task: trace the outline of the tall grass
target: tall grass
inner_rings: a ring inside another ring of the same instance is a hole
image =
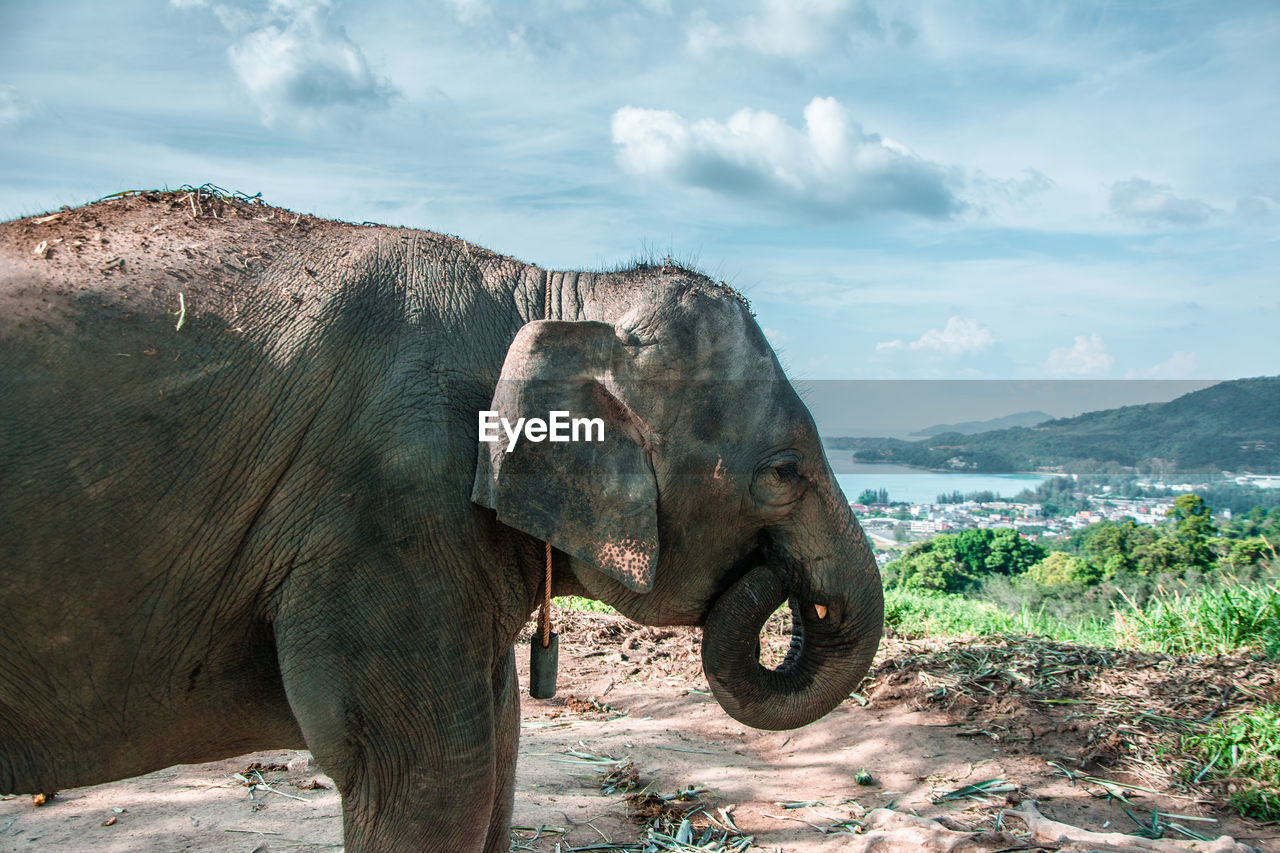
[[[1260,584],[1251,586],[1227,585],[1204,588],[1193,594],[1176,593],[1152,598],[1141,608],[1125,597],[1127,608],[1118,608],[1115,617],[1116,634],[1129,646],[1153,648],[1175,654],[1221,654],[1243,649],[1256,651],[1273,658],[1280,658],[1280,584]]]
[[[617,612],[614,608],[598,600],[574,596],[555,597],[552,602],[561,608],[580,611],[612,614]]]
[[[1095,645],[1109,645],[1113,638],[1109,621],[1095,618],[1060,620],[1039,611],[1024,607],[1015,612],[1008,611],[991,602],[966,598],[961,595],[914,590],[891,589],[885,591],[885,626],[896,634],[907,637],[973,635],[977,636],[1012,633],[1044,636],[1067,642]]]
[[[1280,660],[1280,583],[1207,585],[1193,592],[1175,592],[1153,596],[1140,606],[1120,590],[1121,599],[1110,616],[1086,615],[1064,618],[1024,604],[1016,610],[982,599],[932,591],[885,589],[885,628],[902,637],[1017,634],[1039,636],[1065,642],[1097,646],[1154,650],[1172,654],[1221,654],[1247,649]],[[616,610],[601,602],[581,597],[555,598],[556,604],[567,609],[615,614]]]
[[[1262,706],[1214,724],[1205,731],[1183,736],[1182,747],[1189,755],[1205,763],[1194,775],[1196,782],[1205,777],[1232,781],[1234,790],[1229,794],[1229,803],[1244,815],[1262,820],[1280,820],[1280,703]]]

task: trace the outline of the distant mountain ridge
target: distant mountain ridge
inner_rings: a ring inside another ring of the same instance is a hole
[[[1145,464],[1168,473],[1239,472],[1280,473],[1280,377],[1261,377],[1222,382],[1166,402],[1129,406],[1043,422],[1034,427],[1012,427],[967,435],[956,431],[940,433],[918,441],[878,438],[829,438],[830,447],[851,450],[858,461],[895,463],[941,470],[1000,473],[1051,468],[1085,469],[1110,463],[1130,468]]]
[[[1041,411],[1027,411],[981,421],[970,421],[951,424],[942,424],[934,425],[918,431],[911,432],[910,435],[928,437],[947,432],[956,432],[966,435],[1016,427],[1033,427],[1046,421],[1053,420],[1053,416]]]

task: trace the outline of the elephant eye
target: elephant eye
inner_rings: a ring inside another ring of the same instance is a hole
[[[752,487],[753,496],[763,504],[773,507],[783,507],[795,502],[803,493],[806,480],[800,472],[798,460],[787,456],[773,461],[759,469]]]
[[[800,476],[797,464],[793,461],[789,461],[782,464],[774,466],[771,469],[779,480],[786,482],[794,481],[800,479]]]

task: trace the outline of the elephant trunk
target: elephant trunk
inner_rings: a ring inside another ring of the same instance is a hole
[[[835,553],[843,562],[844,589],[815,588],[814,573],[802,557],[792,557],[776,546],[765,552],[764,564],[753,568],[716,601],[705,621],[702,654],[704,672],[719,703],[735,719],[754,728],[777,730],[800,727],[817,720],[846,700],[868,671],[882,631],[883,595],[874,561],[865,538],[850,515]],[[793,621],[791,647],[783,663],[771,671],[760,663],[759,633],[768,617],[789,598]]]

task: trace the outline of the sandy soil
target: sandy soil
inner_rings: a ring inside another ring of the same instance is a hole
[[[746,729],[724,714],[708,693],[698,665],[696,631],[643,628],[616,617],[562,613],[560,692],[553,701],[524,700],[512,849],[550,851],[636,843],[653,828],[674,834],[687,814],[695,842],[710,828],[713,839],[753,836],[754,848],[800,852],[848,850],[860,819],[877,806],[939,819],[950,829],[995,830],[1001,810],[1032,798],[1047,817],[1089,829],[1134,833],[1154,815],[1210,837],[1226,834],[1266,851],[1280,851],[1280,827],[1260,825],[1224,811],[1213,791],[1187,789],[1173,777],[1178,768],[1153,757],[1169,739],[1169,718],[1224,714],[1242,703],[1280,699],[1280,667],[1239,657],[1196,660],[1093,650],[1013,639],[914,643],[887,639],[865,691],[819,722],[798,731],[773,733]],[[317,851],[341,848],[340,798],[303,752],[277,751],[201,765],[177,766],[130,780],[64,792],[38,809],[27,796],[0,801],[0,851],[68,850]],[[998,850],[1022,845],[1020,824],[1005,820],[1005,834],[976,837],[967,849]],[[993,780],[986,793],[948,798],[944,794]]]

